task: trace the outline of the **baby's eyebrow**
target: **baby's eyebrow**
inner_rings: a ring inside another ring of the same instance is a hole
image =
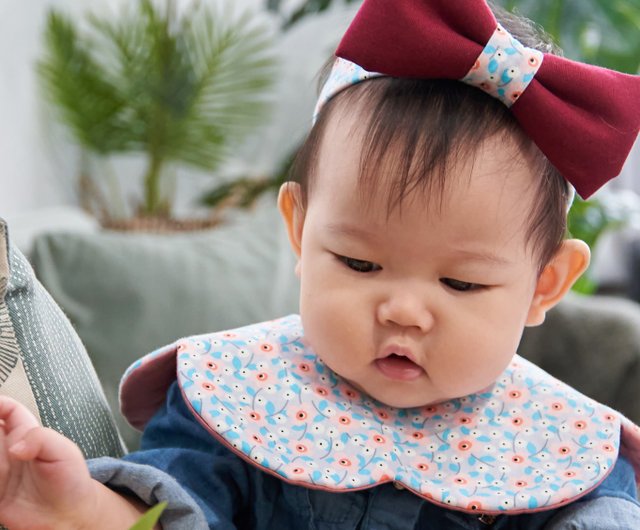
[[[513,263],[504,257],[496,254],[488,250],[471,250],[460,248],[452,250],[452,254],[461,259],[473,261],[487,262],[494,265],[509,265]]]
[[[379,238],[375,231],[344,223],[330,223],[326,225],[326,229],[336,235],[343,236],[347,236],[352,238],[365,240],[371,242],[378,241]]]

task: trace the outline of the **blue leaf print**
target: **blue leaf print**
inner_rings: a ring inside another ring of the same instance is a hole
[[[494,59],[492,59],[489,63],[488,67],[488,71],[491,73],[495,73],[497,71],[498,67],[498,62]]]
[[[537,449],[535,445],[531,442],[530,441],[527,445],[527,450],[529,454],[532,454],[537,452]]]
[[[533,509],[537,508],[538,504],[538,503],[535,497],[533,496],[531,496],[529,500],[528,507],[529,509]]]
[[[233,366],[236,370],[238,370],[243,366],[239,357],[234,357],[232,362]]]
[[[485,413],[485,414],[488,418],[492,419],[495,417],[495,413],[492,409],[488,408]]]
[[[198,401],[192,401],[191,404],[195,412],[199,413],[200,415],[202,407],[202,403],[199,399]]]
[[[484,53],[487,54],[493,54],[498,50],[493,46],[489,46],[489,45],[484,49]]]
[[[268,401],[265,408],[268,414],[271,415],[275,413],[275,407],[272,401]]]
[[[525,83],[529,83],[534,77],[534,74],[530,73],[528,73],[523,76],[523,80]]]
[[[513,55],[519,52],[514,48],[505,48],[504,51],[509,55]]]

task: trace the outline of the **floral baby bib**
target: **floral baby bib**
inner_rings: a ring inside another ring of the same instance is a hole
[[[167,388],[177,377],[185,399],[195,415],[209,431],[247,461],[293,484],[335,491],[362,489],[393,481],[431,502],[467,512],[516,514],[560,507],[591,491],[610,473],[621,450],[633,462],[637,477],[640,466],[640,430],[621,414],[580,394],[518,355],[494,384],[481,392],[438,404],[412,409],[398,409],[381,404],[355,389],[324,365],[305,342],[299,316],[294,315],[229,331],[191,337],[147,355],[128,369],[121,386],[122,411],[133,426],[141,429],[162,402]]]

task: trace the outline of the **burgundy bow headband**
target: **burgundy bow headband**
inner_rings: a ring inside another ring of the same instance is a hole
[[[318,107],[342,89],[373,76],[460,80],[479,87],[505,103],[528,135],[582,197],[586,198],[619,174],[640,130],[640,77],[572,61],[524,47],[498,24],[485,0],[365,0],[339,45],[336,54],[339,58],[320,96]]]

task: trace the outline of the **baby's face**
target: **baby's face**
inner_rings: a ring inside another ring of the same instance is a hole
[[[538,275],[538,262],[524,241],[531,204],[528,194],[534,177],[524,161],[513,160],[516,148],[503,138],[490,139],[476,154],[474,165],[467,159],[447,175],[450,182],[441,205],[427,201],[423,192],[415,192],[387,218],[387,199],[382,193],[366,204],[357,185],[359,150],[358,136],[350,133],[350,121],[343,117],[339,127],[335,122],[327,129],[302,228],[299,270],[301,282],[301,315],[306,337],[317,354],[331,369],[377,400],[396,407],[420,406],[476,392],[490,385],[507,366],[517,348],[524,326],[528,323]]]

